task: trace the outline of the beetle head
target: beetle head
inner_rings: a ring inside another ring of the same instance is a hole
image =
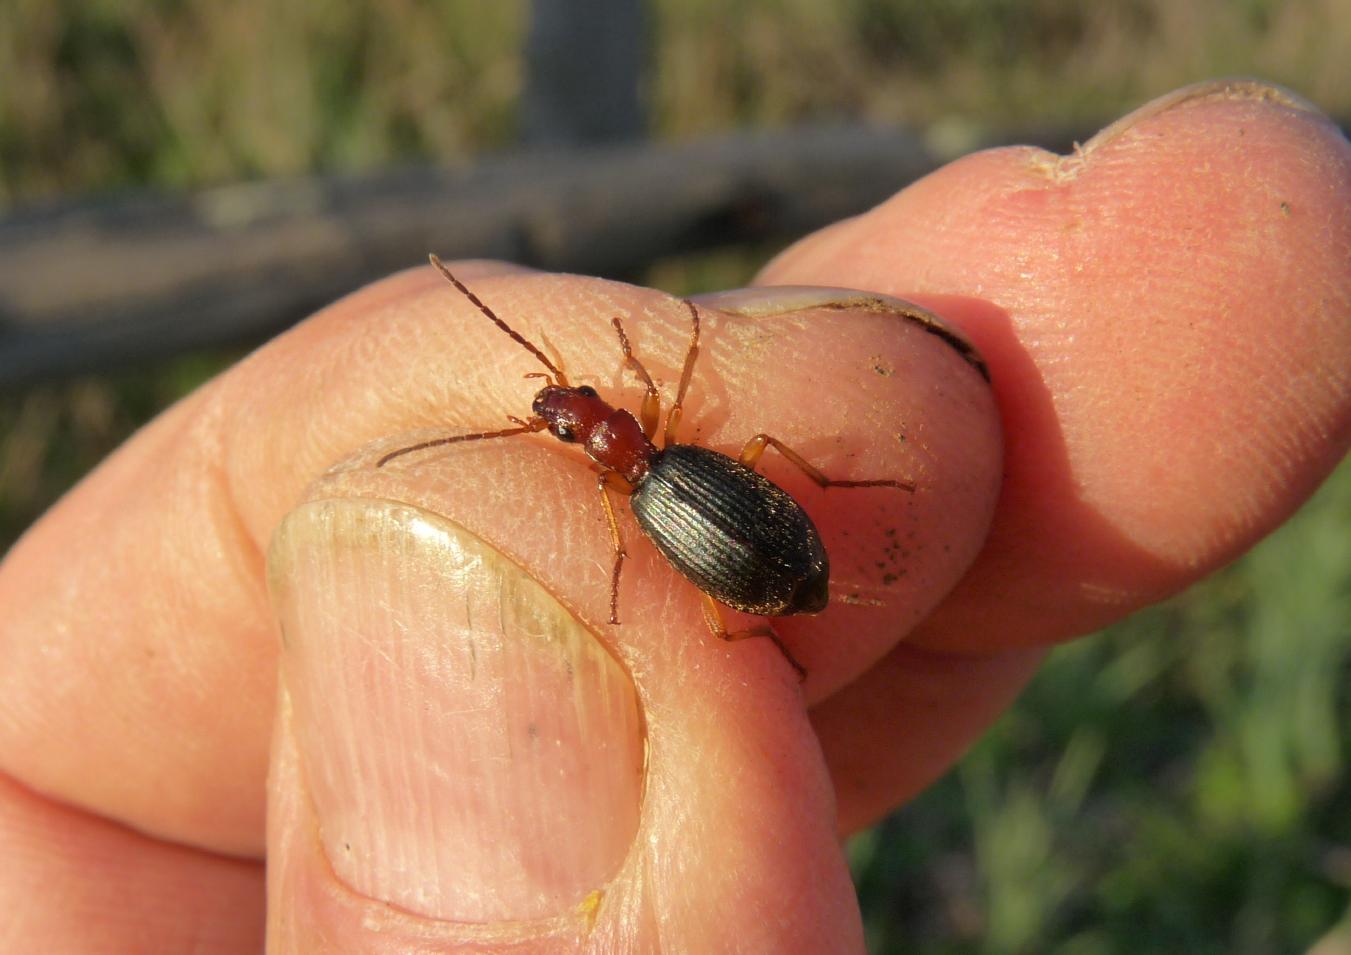
[[[612,414],[614,409],[601,399],[595,389],[589,386],[572,387],[550,384],[539,390],[534,399],[532,407],[534,414],[546,421],[550,432],[564,442],[585,442],[593,430],[601,424]]]

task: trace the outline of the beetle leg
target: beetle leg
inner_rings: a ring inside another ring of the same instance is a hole
[[[641,363],[634,355],[629,341],[624,331],[621,321],[618,317],[613,317],[612,323],[618,335],[626,366],[632,368],[645,386],[645,392],[640,411],[640,421],[645,437],[650,441],[655,434],[660,414],[660,395],[649,374]]]
[[[714,599],[706,594],[702,594],[703,602],[703,614],[707,625],[712,635],[721,640],[732,642],[752,637],[764,637],[770,639],[797,673],[800,680],[805,680],[807,672],[791,653],[776,632],[767,625],[734,632],[728,632],[722,617],[721,609]]]
[[[675,401],[669,410],[663,440],[663,448],[674,443],[676,432],[682,416],[684,398],[690,383],[699,350],[700,328],[700,319],[698,309],[691,300],[683,300],[691,315],[692,321],[692,332],[684,363]]]
[[[627,554],[623,545],[616,516],[608,492],[612,487],[622,493],[632,493],[632,486],[619,475],[612,471],[601,472],[598,478],[597,485],[611,534],[614,556],[614,562],[611,583],[610,614],[609,623],[616,626],[619,622],[617,615],[618,590],[622,566]]]
[[[740,463],[753,470],[758,462],[767,446],[772,446],[822,488],[837,487],[862,487],[885,486],[893,487],[912,493],[915,489],[914,482],[888,479],[858,480],[838,480],[830,478],[789,447],[770,435],[759,433],[749,440],[744,447],[740,456]]]

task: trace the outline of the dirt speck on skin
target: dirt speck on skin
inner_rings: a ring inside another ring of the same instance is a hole
[[[832,599],[842,604],[854,606],[879,607],[886,607],[885,601],[873,598],[869,598],[854,594],[843,593],[838,595],[832,595]]]

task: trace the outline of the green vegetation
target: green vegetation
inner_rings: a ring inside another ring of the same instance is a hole
[[[1351,715],[1344,684],[1351,655],[1351,467],[1344,467],[1291,522],[1234,565],[1173,600],[1055,652],[1019,703],[946,779],[851,847],[874,953],[1055,952],[1100,955],[1146,951],[1206,955],[1300,951],[1347,916],[1351,866],[1351,787],[1344,775]]]
[[[247,177],[369,167],[417,157],[453,158],[511,143],[524,76],[521,52],[529,15],[525,0],[446,0],[438,4],[316,2],[115,0],[6,0],[0,17],[0,206],[41,196],[145,184],[192,186]],[[1346,50],[1351,48],[1350,0],[1120,0],[1099,5],[1057,0],[650,0],[652,58],[648,97],[656,136],[685,137],[738,126],[778,125],[808,118],[850,116],[920,125],[1100,120],[1178,85],[1217,75],[1246,73],[1289,84],[1334,114],[1351,112]]]
[[[1351,708],[1343,683],[1351,657],[1351,470],[1344,467],[1297,518],[1243,560],[1177,599],[1055,653],[1022,700],[953,773],[915,803],[849,845],[873,951],[880,953],[1256,953],[1300,951],[1351,917],[1351,784],[1345,776]],[[12,0],[0,7],[0,208],[49,196],[143,185],[186,187],[239,178],[365,167],[426,157],[445,161],[508,145],[514,136],[527,8],[520,2],[415,4]],[[655,135],[681,138],[727,128],[843,115],[941,128],[1042,120],[1085,121],[1108,117],[1172,87],[1208,76],[1246,72],[1285,82],[1339,116],[1351,115],[1351,0],[1127,1],[1096,5],[1054,0],[929,3],[916,0],[653,0],[650,100]],[[192,356],[146,371],[44,386],[0,401],[0,548],[8,544],[66,488],[155,412],[238,356]],[[754,268],[756,253],[657,263],[651,283],[679,291],[739,282]]]

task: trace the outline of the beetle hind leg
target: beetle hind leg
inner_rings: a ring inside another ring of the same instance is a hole
[[[762,637],[770,639],[797,673],[800,681],[805,680],[807,672],[789,650],[777,633],[768,624],[734,632],[727,631],[720,608],[710,595],[703,594],[703,612],[706,624],[714,637],[727,642],[733,642],[752,637]]]
[[[830,478],[791,448],[779,440],[765,433],[759,433],[750,439],[743,448],[739,459],[741,464],[753,470],[767,447],[772,446],[823,489],[831,487],[892,487],[913,493],[917,486],[911,481],[889,479],[853,480],[840,480]]]

